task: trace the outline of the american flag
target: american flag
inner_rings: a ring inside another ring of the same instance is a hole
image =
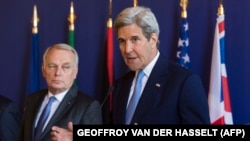
[[[211,68],[210,77],[210,84],[208,97],[209,109],[210,114],[211,124],[221,125],[228,124],[233,124],[232,112],[231,107],[229,94],[229,90],[227,76],[225,61],[225,45],[224,41],[225,37],[224,14],[223,11],[222,14],[218,14],[216,26],[214,36],[214,40],[212,56]],[[219,7],[222,8],[222,11],[224,7]]]
[[[189,46],[188,29],[188,23],[187,18],[182,18],[181,20],[180,29],[180,33],[179,37],[180,36],[178,41],[177,56],[177,62],[182,66],[186,68],[190,68],[190,64],[189,51]]]

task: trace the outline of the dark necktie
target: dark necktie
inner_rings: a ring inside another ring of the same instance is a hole
[[[39,141],[40,136],[43,130],[44,125],[50,113],[52,103],[57,99],[53,96],[51,97],[50,97],[49,101],[45,107],[42,113],[43,114],[41,114],[36,127],[35,134],[35,141]]]
[[[144,75],[144,72],[142,71],[141,70],[138,74],[136,81],[135,88],[132,96],[128,106],[127,108],[126,115],[126,124],[130,124],[131,121],[135,110],[138,102],[140,98],[141,89],[142,85],[142,79]]]

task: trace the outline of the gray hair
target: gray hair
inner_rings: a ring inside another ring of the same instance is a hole
[[[156,33],[158,37],[160,32],[160,31],[158,23],[156,18],[154,14],[151,10],[152,9],[145,7],[141,6],[137,6],[135,7],[131,7],[127,8],[120,12],[116,18],[114,23],[114,27],[116,32],[117,33],[119,29],[120,28],[124,26],[130,25],[135,23],[136,24],[141,28],[145,37],[149,40],[152,34],[152,33]]]
[[[71,46],[67,44],[63,43],[60,43],[53,45],[47,48],[45,52],[44,51],[43,60],[44,64],[46,61],[46,57],[48,53],[51,49],[55,49],[66,50],[72,52],[74,54],[75,58],[74,61],[75,59],[75,63],[76,67],[78,67],[79,61],[79,57],[77,51]]]

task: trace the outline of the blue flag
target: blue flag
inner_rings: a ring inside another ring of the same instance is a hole
[[[38,90],[39,90],[40,82],[40,75],[41,69],[39,51],[39,40],[38,31],[38,27],[37,27],[39,19],[38,19],[36,6],[34,6],[33,26],[32,31],[32,41],[30,53],[29,62],[29,66],[27,82],[26,90],[26,94],[29,94]]]
[[[179,37],[180,36],[178,41],[177,58],[177,62],[182,66],[186,68],[190,68],[190,64],[189,51],[189,46],[188,29],[188,23],[187,18],[182,18],[181,20],[180,29],[180,33]]]
[[[28,75],[27,84],[26,94],[28,94],[36,91],[39,90],[40,80],[40,70],[41,68],[39,56],[39,48],[38,37],[38,33],[36,34],[32,34],[32,43],[30,55],[29,62],[29,71]]]

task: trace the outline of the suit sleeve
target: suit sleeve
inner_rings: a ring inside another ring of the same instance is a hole
[[[1,126],[0,127],[0,140],[3,141],[13,141],[18,139],[18,135],[20,128],[20,116],[21,116],[18,110],[18,109],[14,103],[9,103],[5,108],[0,115],[0,122]]]
[[[102,118],[102,110],[99,102],[95,100],[95,101],[92,102],[87,109],[84,117],[84,123],[87,124],[101,124],[103,123]]]
[[[180,97],[180,108],[181,116],[183,117],[182,120],[183,124],[210,124],[209,112],[208,105],[207,96],[201,80],[199,76],[195,74],[190,74],[186,79],[183,84],[183,86]]]

